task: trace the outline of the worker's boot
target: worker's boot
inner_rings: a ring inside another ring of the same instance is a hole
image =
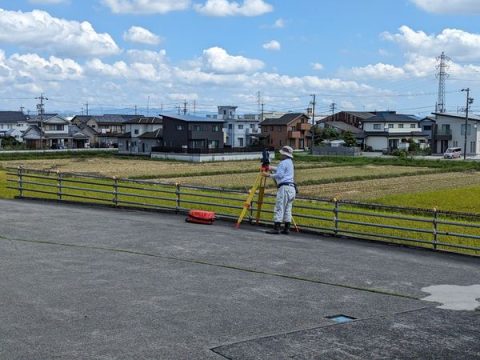
[[[275,222],[274,225],[273,229],[266,231],[267,234],[279,234],[280,232],[280,227],[281,223],[279,222]]]
[[[290,224],[291,226],[290,222],[285,222],[284,227],[284,229],[280,232],[283,234],[288,235],[290,232]]]

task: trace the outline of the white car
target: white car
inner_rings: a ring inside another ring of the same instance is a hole
[[[462,149],[459,147],[451,147],[453,148],[449,148],[445,151],[444,156],[445,159],[449,159],[460,158],[462,154]]]

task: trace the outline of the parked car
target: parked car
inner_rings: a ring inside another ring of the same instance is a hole
[[[451,147],[453,148],[449,148],[445,151],[444,156],[445,159],[449,159],[460,158],[462,154],[462,149],[459,147]]]

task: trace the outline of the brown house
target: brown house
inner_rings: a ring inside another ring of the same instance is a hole
[[[278,149],[286,145],[290,146],[294,149],[304,149],[311,146],[311,139],[309,117],[302,113],[288,113],[279,118],[268,118],[260,123],[262,136],[264,140],[264,144]]]

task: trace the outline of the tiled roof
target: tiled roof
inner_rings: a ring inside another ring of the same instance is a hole
[[[146,139],[159,139],[163,138],[163,130],[161,129],[157,129],[157,130],[150,132],[146,132],[139,136],[139,138]]]
[[[160,117],[138,117],[129,120],[124,123],[127,124],[161,124],[163,123],[163,119]]]
[[[365,122],[419,122],[421,119],[413,115],[403,114],[398,114],[394,112],[377,112],[374,116],[363,120]]]
[[[189,115],[168,115],[160,114],[160,116],[164,119],[169,119],[167,118],[188,122],[198,122],[217,123],[224,123],[223,119],[212,118],[200,117]]]
[[[268,118],[261,122],[260,124],[261,126],[270,125],[286,125],[298,118],[302,116],[307,117],[305,114],[301,113],[289,113],[284,115],[279,118]]]
[[[0,111],[0,123],[6,124],[9,123],[27,122],[27,118],[26,116],[23,112],[19,111]]]

